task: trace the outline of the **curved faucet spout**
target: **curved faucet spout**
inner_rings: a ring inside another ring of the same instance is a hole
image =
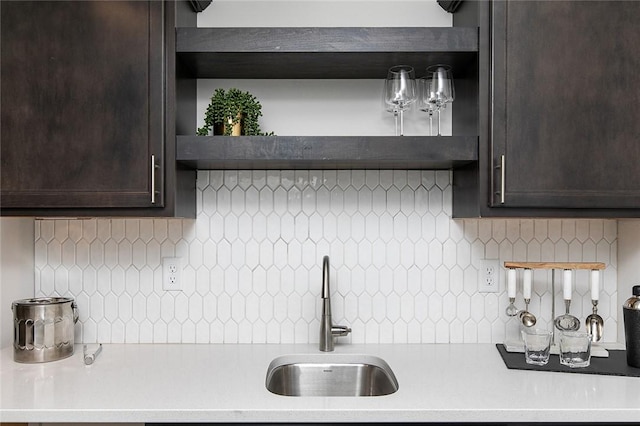
[[[321,297],[324,299],[330,300],[330,266],[329,256],[325,255],[323,258],[323,262],[322,273],[323,274],[322,281],[322,293]],[[329,303],[329,312],[330,310],[330,301]]]
[[[333,325],[331,315],[330,286],[330,276],[329,271],[330,267],[329,256],[324,256],[323,261],[323,271],[321,296],[323,305],[322,308],[322,315],[320,325],[320,335],[319,350],[325,352],[334,350],[334,336],[345,336],[352,331],[350,328],[343,326],[337,326]]]

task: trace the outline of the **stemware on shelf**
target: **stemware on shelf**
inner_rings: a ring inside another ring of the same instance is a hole
[[[448,103],[452,103],[454,101],[455,97],[453,78],[450,65],[438,64],[429,67],[426,69],[427,77],[430,77],[431,85],[430,91],[433,92],[435,106],[438,113],[438,136],[441,136],[441,111]]]
[[[411,108],[411,104],[415,102],[417,97],[416,88],[415,72],[413,67],[405,65],[400,65],[389,68],[385,83],[385,102],[387,106],[387,111],[395,111],[399,114],[400,128],[400,135],[404,135],[403,118],[403,113]]]
[[[432,75],[428,75],[420,78],[417,81],[418,94],[417,103],[417,107],[419,110],[428,114],[429,122],[429,136],[433,136],[433,115],[437,110],[435,94],[432,89]]]
[[[395,126],[395,136],[398,136],[398,117],[399,111],[397,106],[390,102],[386,93],[390,93],[391,89],[389,86],[392,85],[391,80],[385,79],[385,83],[384,89],[382,95],[382,105],[384,110],[388,112],[393,114],[394,118]]]

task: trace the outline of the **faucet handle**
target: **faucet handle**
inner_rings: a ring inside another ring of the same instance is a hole
[[[352,332],[351,328],[347,327],[348,326],[333,325],[331,329],[331,332],[332,336],[345,336]]]

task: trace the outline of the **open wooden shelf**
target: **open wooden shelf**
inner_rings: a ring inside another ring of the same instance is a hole
[[[457,128],[454,119],[454,132],[473,135],[477,101],[476,84],[478,76],[478,27],[377,27],[373,28],[333,27],[288,27],[284,28],[177,28],[176,54],[178,62],[185,70],[184,79],[211,78],[294,79],[385,79],[389,67],[407,63],[415,68],[417,77],[423,75],[427,66],[439,63],[451,64],[456,79],[461,83],[455,112],[466,124]],[[452,169],[478,160],[478,135],[437,137],[321,136],[209,137],[177,136],[177,161],[183,166],[196,169]]]
[[[341,27],[302,27],[288,28],[177,28],[177,59],[189,69],[194,78],[327,79],[384,79],[389,67],[400,64],[407,64],[414,67],[418,78],[423,74],[427,66],[439,63],[451,64],[455,78],[475,77],[478,54],[478,28],[458,27]]]
[[[413,136],[396,137],[360,136],[339,137],[329,136],[310,137],[304,136],[256,136],[242,137],[220,136],[177,136],[177,161],[187,167],[197,169],[370,169],[452,169],[478,160],[478,136],[445,136],[435,137]]]

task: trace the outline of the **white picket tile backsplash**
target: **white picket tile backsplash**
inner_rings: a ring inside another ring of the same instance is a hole
[[[36,296],[64,295],[76,298],[81,316],[76,331],[77,342],[146,343],[309,343],[318,342],[322,256],[330,255],[334,322],[351,326],[353,333],[340,341],[374,343],[458,343],[501,342],[518,328],[516,321],[505,316],[504,270],[499,294],[477,293],[480,259],[543,261],[599,261],[607,263],[599,307],[606,324],[605,341],[616,341],[616,316],[609,306],[617,300],[616,270],[617,224],[615,220],[507,219],[475,219],[455,220],[451,219],[451,179],[448,171],[199,171],[198,176],[198,219],[114,219],[36,220]],[[535,271],[531,307],[542,325],[551,323],[551,272]],[[184,292],[162,291],[162,257],[182,257]],[[572,313],[584,319],[591,311],[587,273],[576,274]],[[556,312],[563,308],[557,288]],[[519,292],[517,306],[524,307]]]

